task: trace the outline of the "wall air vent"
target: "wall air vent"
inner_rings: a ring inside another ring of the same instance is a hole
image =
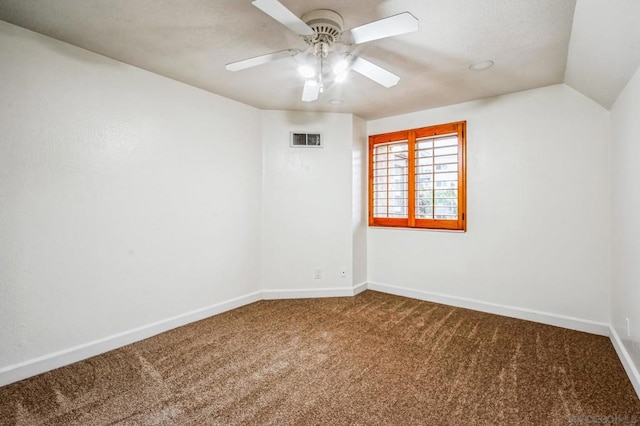
[[[322,147],[322,142],[321,133],[315,132],[311,133],[295,132],[291,132],[291,138],[290,143],[291,147],[312,147],[317,148]]]

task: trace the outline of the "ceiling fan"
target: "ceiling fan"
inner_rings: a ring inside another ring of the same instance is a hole
[[[287,49],[227,64],[226,69],[230,71],[237,71],[289,57],[302,56],[298,70],[305,79],[302,100],[308,102],[315,101],[323,91],[325,81],[343,82],[350,69],[387,88],[396,85],[400,77],[363,58],[355,56],[348,52],[338,53],[334,46],[341,44],[348,47],[371,41],[419,30],[418,20],[410,12],[405,12],[356,27],[347,31],[343,31],[343,19],[336,11],[325,9],[312,10],[299,18],[277,0],[254,0],[252,4],[271,17],[301,36],[309,47],[305,50]],[[304,55],[299,55],[304,52],[309,52]]]

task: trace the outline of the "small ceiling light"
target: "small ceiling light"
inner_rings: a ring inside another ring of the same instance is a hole
[[[480,71],[485,70],[491,68],[494,64],[494,62],[490,60],[486,60],[476,63],[475,63],[469,66],[469,69],[473,71]]]
[[[339,99],[331,99],[329,102],[330,104],[335,105],[339,105],[343,104],[343,101]]]
[[[302,65],[298,67],[298,71],[305,79],[309,79],[314,77],[315,76],[315,72],[314,68],[309,65],[305,64]]]

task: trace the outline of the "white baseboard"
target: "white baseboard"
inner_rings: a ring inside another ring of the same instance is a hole
[[[504,305],[453,296],[446,295],[384,284],[370,282],[367,287],[369,289],[391,294],[448,305],[520,319],[526,320],[604,336],[609,336],[609,325],[593,321],[560,315]]]
[[[616,352],[639,398],[640,398],[640,374],[632,359],[622,341],[612,325],[610,328],[610,338]]]
[[[243,306],[261,300],[261,292],[256,292],[189,312],[110,336],[60,351],[12,365],[0,369],[0,387],[11,383],[95,356],[193,322]]]
[[[265,290],[256,292],[150,324],[40,357],[5,367],[0,369],[0,386],[2,386],[58,368],[153,336],[175,328],[261,300],[330,297],[350,297],[369,289],[386,293],[490,313],[510,317],[527,320],[605,336],[610,336],[614,346],[636,391],[640,397],[640,378],[637,370],[615,331],[607,324],[586,320],[474,300],[384,284],[363,282],[348,288],[336,288],[293,290]]]
[[[353,294],[354,296],[368,289],[368,285],[367,282],[364,282],[354,285],[353,290]]]
[[[344,297],[351,297],[367,289],[367,282],[351,287],[325,288],[305,289],[290,290],[286,289],[262,290],[262,298],[265,300],[292,299],[317,298]]]

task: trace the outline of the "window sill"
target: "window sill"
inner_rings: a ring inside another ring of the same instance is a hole
[[[429,232],[452,233],[458,233],[463,234],[468,231],[462,230],[439,229],[431,228],[404,227],[400,226],[386,226],[372,225],[368,225],[367,224],[368,228],[385,230],[389,230],[396,231],[394,230],[405,231],[425,231]]]

